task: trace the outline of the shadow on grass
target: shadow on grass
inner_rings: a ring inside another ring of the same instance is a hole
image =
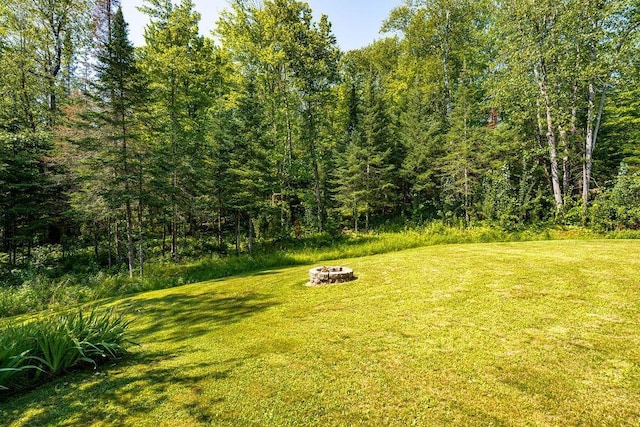
[[[170,404],[178,410],[187,413],[196,423],[211,424],[215,404],[221,402],[222,397],[202,399],[201,384],[213,381],[224,381],[232,371],[244,363],[244,359],[207,360],[208,348],[206,338],[194,345],[188,341],[196,337],[214,334],[219,327],[242,321],[278,304],[273,296],[254,293],[233,296],[213,292],[197,295],[178,293],[155,298],[128,301],[130,315],[133,319],[130,329],[131,340],[141,343],[141,347],[134,347],[132,353],[119,363],[101,366],[94,370],[68,374],[25,394],[12,396],[7,401],[0,401],[0,425],[38,426],[43,425],[88,425],[101,422],[107,425],[130,425],[131,416],[139,417],[152,412],[160,405]],[[150,346],[161,347],[161,351],[146,351]],[[191,359],[190,354],[198,356]]]
[[[134,301],[129,310],[136,315],[145,319],[145,323],[132,322],[132,333],[141,340],[157,342],[168,341],[175,343],[210,333],[218,327],[238,322],[279,304],[271,295],[252,293],[231,296],[212,292],[196,295],[177,293],[155,298]]]
[[[233,359],[215,363],[202,362],[183,365],[173,368],[158,368],[157,362],[175,357],[159,353],[154,354],[142,353],[137,355],[132,355],[121,363],[92,372],[76,373],[57,380],[27,395],[17,397],[13,402],[0,403],[0,417],[5,425],[41,426],[64,425],[89,425],[100,423],[104,425],[119,426],[131,425],[131,417],[139,418],[152,413],[158,406],[170,404],[178,410],[186,412],[199,424],[209,424],[213,419],[213,406],[224,401],[223,397],[201,399],[202,390],[200,383],[206,380],[225,380],[233,370],[243,364],[243,359]],[[178,389],[179,398],[175,398]]]

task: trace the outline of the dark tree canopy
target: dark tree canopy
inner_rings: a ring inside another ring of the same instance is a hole
[[[327,15],[315,20],[308,3],[292,0],[232,1],[221,15],[213,38],[199,34],[199,16],[192,1],[146,0],[143,10],[149,18],[143,46],[133,47],[118,0],[19,1],[8,0],[0,4],[0,237],[11,264],[30,263],[32,247],[59,243],[66,250],[90,250],[99,266],[126,266],[130,275],[141,274],[148,258],[198,256],[208,252],[251,251],[255,242],[276,242],[313,233],[338,234],[342,229],[370,230],[384,224],[419,224],[430,219],[466,225],[483,220],[506,228],[553,221],[609,228],[640,227],[640,218],[620,212],[635,212],[619,194],[633,194],[640,164],[640,116],[638,112],[640,5],[632,0],[598,2],[405,0],[381,25],[387,36],[359,50],[340,52]]]

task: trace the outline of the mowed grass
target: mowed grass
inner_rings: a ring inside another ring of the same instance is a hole
[[[465,425],[612,425],[640,426],[640,241],[587,240],[435,246],[329,263],[352,266],[360,279],[351,283],[321,287],[306,287],[308,265],[151,292],[113,303],[131,310],[133,340],[141,343],[123,363],[93,372],[73,374],[0,404],[0,424],[14,426],[62,425],[185,426],[209,425],[224,426]]]

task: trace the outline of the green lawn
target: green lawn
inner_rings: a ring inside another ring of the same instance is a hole
[[[335,262],[353,267],[359,279],[351,283],[322,287],[306,287],[308,265],[151,292],[115,302],[131,308],[133,338],[141,345],[131,348],[132,355],[120,364],[85,373],[77,373],[0,404],[0,424],[13,426],[64,425],[190,426],[195,425],[237,426],[426,425],[612,425],[640,426],[640,241],[589,240],[435,246]]]

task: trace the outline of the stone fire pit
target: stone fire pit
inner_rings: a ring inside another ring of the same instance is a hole
[[[355,279],[351,268],[339,266],[335,266],[329,267],[323,266],[321,267],[316,267],[309,270],[310,281],[308,284],[312,286],[317,285],[348,282]]]

